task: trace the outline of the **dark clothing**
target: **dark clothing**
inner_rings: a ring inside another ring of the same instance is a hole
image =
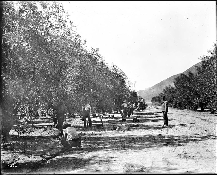
[[[167,112],[165,111],[161,112],[163,113],[164,125],[168,126],[168,119]]]
[[[135,102],[135,106],[133,107],[138,108],[138,102]]]
[[[162,111],[168,112],[168,102],[166,101],[165,100],[162,104]]]
[[[128,112],[127,108],[124,108],[123,111],[123,116],[121,117],[125,118],[126,118],[126,117],[128,113]]]
[[[162,110],[164,122],[164,125],[168,126],[168,115],[167,117],[168,109],[168,102],[166,101],[164,101],[162,105]]]
[[[129,118],[132,114],[133,116],[133,113],[134,109],[132,105],[131,105],[128,110],[128,116]]]
[[[61,128],[66,129],[67,127],[71,127],[71,124],[67,123],[63,124],[63,127]]]
[[[57,117],[53,117],[54,127],[56,127],[57,123]]]
[[[61,139],[61,144],[66,148],[77,147],[81,147],[81,137],[73,139],[67,141],[66,139],[67,138],[63,136]]]
[[[87,120],[85,119],[88,119],[89,126],[91,127],[92,126],[92,122],[90,116],[90,111],[88,110],[84,110],[83,113],[84,127],[87,127]]]
[[[125,119],[127,117],[128,113],[128,106],[126,102],[125,101],[122,105],[122,111],[123,109],[122,115],[122,119]]]
[[[130,103],[129,108],[129,112],[131,116],[133,113],[134,108],[133,107],[133,103]]]

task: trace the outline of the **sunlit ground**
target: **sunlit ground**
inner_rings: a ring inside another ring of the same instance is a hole
[[[216,173],[216,115],[205,112],[196,112],[184,110],[169,109],[169,128],[162,128],[163,121],[162,116],[155,108],[146,109],[146,114],[140,114],[141,119],[139,123],[133,123],[129,120],[124,124],[118,121],[116,125],[106,122],[104,124],[104,128],[98,129],[94,128],[87,130],[83,130],[81,119],[72,120],[78,131],[82,133],[82,150],[73,150],[65,152],[54,158],[48,161],[42,161],[41,157],[36,155],[45,154],[51,154],[61,148],[59,141],[55,139],[35,137],[35,141],[31,140],[27,142],[28,148],[25,152],[29,153],[29,158],[20,153],[17,159],[18,164],[14,165],[18,167],[4,169],[5,172],[40,173],[112,173],[129,173],[133,172],[137,173],[141,172],[150,173]],[[6,160],[6,156],[12,156],[6,152],[1,157]],[[30,153],[34,153],[34,156],[30,156]],[[53,131],[45,131],[43,132],[46,133]],[[17,150],[21,147],[17,146]]]

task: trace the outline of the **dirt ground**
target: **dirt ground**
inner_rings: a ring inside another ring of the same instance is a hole
[[[76,119],[71,121],[77,128],[78,132],[82,133],[82,150],[74,150],[66,151],[47,161],[43,159],[40,155],[44,154],[51,155],[61,150],[61,145],[58,139],[49,137],[55,134],[56,130],[41,130],[40,134],[45,137],[41,138],[36,134],[34,140],[27,140],[27,148],[23,154],[23,150],[17,150],[22,148],[21,142],[14,144],[17,151],[5,150],[1,149],[1,161],[3,166],[2,173],[41,173],[62,173],[66,174],[83,173],[217,173],[216,153],[216,121],[217,115],[206,112],[197,112],[186,110],[180,110],[169,108],[169,128],[162,128],[163,120],[159,109],[155,107],[149,107],[143,112],[147,113],[142,115],[139,123],[125,122],[119,129],[115,128],[111,129],[111,124],[105,125],[105,129],[97,130],[98,129],[83,130],[81,119]],[[32,131],[32,137],[35,135]],[[37,129],[36,133],[40,133]]]

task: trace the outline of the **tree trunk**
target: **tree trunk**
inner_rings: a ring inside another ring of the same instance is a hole
[[[13,126],[14,122],[13,116],[12,112],[9,112],[3,109],[2,110],[2,130],[3,142],[6,143],[10,141],[10,137],[9,133]]]
[[[57,122],[57,129],[61,132],[62,132],[64,120],[65,120],[65,115],[67,111],[67,110],[66,106],[62,103],[53,108],[56,110]]]
[[[199,105],[200,109],[201,107],[201,112],[205,111],[204,110],[204,106],[206,105],[202,102],[200,102]]]
[[[3,142],[8,142],[10,141],[10,137],[9,133],[13,126],[15,121],[15,118],[13,114],[15,114],[17,112],[17,108],[15,107],[14,109],[14,102],[12,98],[13,97],[11,97],[7,95],[5,95],[4,99],[3,97],[1,103],[2,125],[2,129],[1,133],[3,137]]]

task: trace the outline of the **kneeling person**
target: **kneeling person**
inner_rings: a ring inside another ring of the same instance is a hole
[[[63,135],[61,141],[62,145],[66,148],[77,147],[81,148],[81,136],[79,135],[74,127],[68,126],[70,127],[68,127],[65,129],[63,129]]]

